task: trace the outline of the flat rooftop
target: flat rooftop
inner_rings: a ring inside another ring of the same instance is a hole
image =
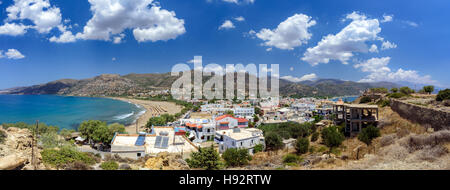
[[[263,137],[262,132],[261,130],[253,128],[246,128],[242,129],[241,127],[240,132],[233,132],[233,129],[223,130],[215,132],[217,133],[228,136],[233,139],[236,140],[241,140],[256,137]],[[259,135],[255,135],[255,133],[257,134]]]

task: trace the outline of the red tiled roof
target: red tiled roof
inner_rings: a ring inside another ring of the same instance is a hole
[[[248,122],[248,120],[244,118],[237,118],[238,122]]]
[[[214,120],[218,121],[228,117],[234,117],[230,115],[223,115],[218,117]]]

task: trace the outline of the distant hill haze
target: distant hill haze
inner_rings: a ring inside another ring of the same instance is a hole
[[[135,93],[146,92],[154,90],[170,90],[172,83],[179,78],[168,73],[155,73],[153,74],[130,74],[121,76],[116,74],[105,74],[91,78],[79,80],[65,79],[54,81],[44,84],[25,87],[11,88],[0,91],[0,94],[26,94],[30,95],[47,94],[62,95],[85,96],[102,96],[129,95]],[[400,87],[397,84],[388,82],[367,83],[363,83],[333,79],[321,79],[314,81],[293,82],[282,79],[279,82],[280,95],[285,96],[295,96],[299,97],[318,96],[337,96],[356,95],[360,94],[365,90],[369,88],[380,87],[384,87],[389,89],[395,87]],[[246,87],[248,90],[248,81],[249,75],[246,73]],[[203,77],[203,82],[207,81],[210,77]],[[237,75],[235,75],[234,80],[236,88]],[[267,85],[270,87],[270,78]]]

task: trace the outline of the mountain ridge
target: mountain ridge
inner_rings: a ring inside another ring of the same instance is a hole
[[[53,81],[43,84],[24,87],[11,88],[3,90],[0,90],[0,94],[26,94],[30,95],[47,94],[62,95],[85,96],[106,96],[127,95],[155,90],[170,90],[172,83],[179,77],[173,76],[169,73],[153,73],[141,74],[131,73],[126,75],[110,74],[104,74],[90,78],[77,80],[75,79],[62,79]],[[280,95],[285,96],[305,97],[310,96],[326,96],[330,97],[335,96],[355,95],[360,94],[365,90],[369,88],[380,87],[392,88],[393,87],[399,87],[399,85],[390,82],[362,83],[350,81],[346,81],[337,79],[318,79],[314,81],[309,81],[293,82],[279,78],[279,83]],[[249,75],[247,73],[246,78],[246,86],[248,87],[247,83]],[[204,83],[210,77],[203,77]],[[236,86],[236,75],[234,81]]]

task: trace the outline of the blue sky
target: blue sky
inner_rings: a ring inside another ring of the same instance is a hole
[[[289,0],[162,0],[158,2],[149,0],[91,0],[91,3],[85,0],[0,0],[0,89],[43,83],[63,78],[83,79],[106,73],[115,73],[119,74],[169,72],[174,64],[187,62],[197,55],[203,56],[203,63],[232,64],[279,64],[281,77],[292,81],[311,80],[319,78],[332,78],[364,82],[385,81],[418,84],[433,84],[442,88],[450,86],[449,72],[450,68],[450,24],[448,24],[450,1],[441,0],[419,1],[349,1],[331,1],[317,0],[311,1]]]

